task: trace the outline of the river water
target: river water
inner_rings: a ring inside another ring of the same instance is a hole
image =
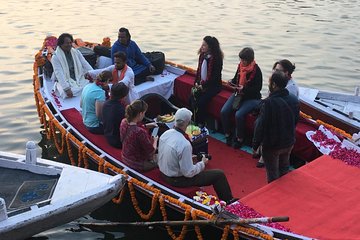
[[[107,0],[103,1],[69,0],[56,1],[41,0],[9,0],[2,2],[0,10],[1,37],[0,42],[0,77],[1,81],[0,96],[0,151],[9,151],[17,153],[24,153],[25,143],[29,140],[41,142],[40,128],[33,95],[32,79],[33,73],[32,67],[34,56],[41,46],[44,38],[48,35],[59,35],[64,32],[68,32],[86,41],[101,42],[103,37],[109,36],[113,43],[117,36],[117,29],[122,26],[129,28],[133,38],[143,51],[163,51],[168,60],[187,65],[195,68],[197,63],[197,51],[205,35],[217,36],[225,55],[224,61],[223,79],[228,79],[232,77],[238,63],[238,53],[243,47],[250,46],[255,49],[255,59],[263,71],[264,79],[263,93],[266,93],[268,79],[273,62],[286,57],[297,65],[293,76],[299,85],[327,90],[352,93],[356,85],[360,85],[360,30],[358,26],[360,18],[360,3],[356,0],[236,0],[201,1],[194,0],[171,1],[167,0],[151,1],[142,1],[138,0],[124,1]]]

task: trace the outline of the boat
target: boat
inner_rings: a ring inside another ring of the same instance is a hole
[[[319,90],[310,88],[300,87],[299,90],[299,96],[301,107],[302,112],[311,116],[316,120],[319,119],[347,132],[350,134],[356,134],[360,132],[360,104],[359,87],[355,88],[355,93],[354,95],[324,91]]]
[[[26,145],[26,155],[21,155],[0,151],[0,177],[1,181],[0,192],[0,239],[24,239],[41,232],[71,221],[87,214],[105,204],[118,194],[126,182],[123,175],[112,176],[87,169],[38,158],[36,156],[36,147],[35,143],[30,141]]]
[[[232,205],[217,210],[216,204],[211,205],[197,199],[196,196],[210,201],[207,194],[202,192],[204,188],[176,188],[167,184],[162,180],[158,169],[145,173],[140,173],[121,162],[121,150],[113,148],[107,144],[104,136],[89,133],[83,124],[79,104],[79,97],[74,97],[70,99],[62,99],[52,91],[54,82],[50,79],[50,75],[46,68],[46,59],[51,58],[48,49],[46,37],[42,49],[35,55],[34,70],[34,93],[40,121],[44,128],[47,138],[53,140],[57,149],[61,153],[67,151],[72,165],[87,166],[92,165],[102,172],[114,175],[119,174],[126,175],[128,186],[122,190],[119,198],[112,201],[117,204],[117,211],[121,211],[125,221],[136,220],[146,221],[169,220],[194,220],[198,219],[209,220],[217,218],[238,220],[242,218],[235,210],[231,212]],[[146,115],[149,121],[160,115],[174,113],[179,106],[186,106],[193,80],[195,70],[180,64],[167,61],[163,73],[154,76],[154,81],[134,86],[140,97],[150,105]],[[312,239],[311,235],[307,237],[306,230],[303,234],[290,231],[284,227],[252,223],[248,224],[217,226],[211,225],[200,228],[194,225],[194,231],[187,231],[187,225],[177,230],[181,233],[177,236],[171,227],[167,226],[166,229],[171,238],[186,239],[202,239],[202,234],[207,233],[214,239],[226,238],[229,234],[235,239],[299,239]],[[293,151],[297,158],[307,163],[317,162],[317,158],[322,155],[306,136],[306,132],[317,129],[320,125],[308,115],[302,113],[302,119],[299,123],[300,127],[297,131],[298,144]],[[239,166],[243,166],[246,157],[251,164],[252,156],[243,149],[235,152],[238,159],[229,159],[220,152],[214,158],[220,158],[220,161],[212,161],[210,165],[222,168],[226,166],[221,162],[230,161],[235,165],[226,167],[231,173],[226,172],[228,176],[233,175],[234,184],[238,186],[237,181]],[[224,85],[224,90],[212,101],[216,101],[208,111],[212,121],[209,125],[213,131],[218,131],[219,109],[231,93]],[[250,174],[249,179],[244,179],[240,181],[258,181],[256,188],[247,189],[246,185],[240,190],[239,194],[251,196],[259,191],[264,191],[282,181],[266,185],[265,180],[253,179]],[[214,148],[221,149],[231,152],[229,148],[221,141],[221,133],[218,139],[210,135],[204,138]],[[258,213],[250,207],[244,206],[240,201],[234,204],[253,216]],[[249,119],[250,125],[254,123],[254,119],[250,114]],[[155,89],[160,89],[161,93],[154,93]],[[239,200],[251,198],[246,196]],[[255,169],[255,164],[249,168]],[[89,43],[90,48],[94,43]],[[253,125],[246,128],[251,129]],[[314,226],[310,228],[317,230]],[[104,62],[109,62],[106,58]],[[126,211],[131,211],[127,215]],[[321,227],[321,224],[315,225]]]

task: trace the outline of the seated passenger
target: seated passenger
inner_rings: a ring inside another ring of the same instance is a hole
[[[112,82],[113,84],[121,81],[123,83],[129,88],[129,92],[128,95],[125,99],[125,103],[128,104],[137,99],[139,99],[139,94],[135,91],[134,87],[134,74],[131,68],[126,64],[127,62],[127,57],[125,53],[123,52],[118,52],[114,54],[114,65],[101,69],[97,69],[89,72],[90,79],[91,78],[93,78],[103,71],[108,71],[112,72],[113,78]]]
[[[146,77],[151,74],[155,72],[155,67],[151,63],[144,55],[141,51],[137,44],[132,40],[131,41],[131,36],[129,30],[123,27],[119,29],[118,40],[114,43],[111,49],[111,58],[114,64],[115,61],[114,54],[120,51],[125,52],[127,56],[128,60],[128,64],[134,72],[135,76],[135,85],[139,84],[146,81]]]
[[[240,61],[237,70],[233,79],[229,81],[230,86],[234,89],[234,93],[229,98],[221,109],[221,119],[223,128],[226,138],[226,142],[229,146],[233,143],[233,148],[240,148],[244,140],[245,126],[245,119],[246,115],[257,107],[261,101],[262,73],[259,67],[254,60],[254,52],[252,48],[246,47],[241,50],[239,54]],[[235,111],[235,133],[233,133],[230,123],[230,115]],[[240,95],[241,101],[235,110],[233,104],[236,95]]]
[[[120,124],[125,115],[125,105],[122,101],[123,98],[126,97],[129,91],[128,87],[124,83],[120,82],[121,83],[116,83],[112,85],[110,99],[105,102],[103,106],[102,114],[104,130],[104,134],[107,140],[110,145],[117,148],[121,148],[122,146],[120,138]]]
[[[95,81],[85,86],[81,95],[80,106],[82,109],[82,114],[83,122],[86,127],[91,133],[98,134],[103,134],[103,126],[101,122],[102,118],[102,107],[104,103],[106,98],[104,89],[108,89],[108,83],[112,78],[112,73],[108,71],[104,71],[100,74],[99,74]]]
[[[67,33],[64,33],[59,36],[57,44],[58,46],[52,57],[51,61],[54,71],[52,78],[55,78],[55,82],[54,89],[57,90],[61,98],[69,98],[80,95],[84,86],[89,82],[84,78],[87,72],[93,69],[89,63],[85,59],[80,52],[72,47],[73,40],[73,36]]]
[[[122,144],[122,161],[130,167],[136,170],[141,172],[151,170],[157,166],[156,162],[154,161],[155,157],[155,152],[157,144],[158,137],[152,138],[149,134],[147,129],[142,125],[142,121],[144,117],[148,107],[147,103],[141,100],[136,100],[126,107],[125,112],[125,117],[122,121],[120,127],[120,136]]]
[[[299,89],[296,83],[292,77],[292,73],[293,73],[295,69],[295,65],[290,62],[289,60],[285,59],[284,59],[274,63],[273,67],[273,71],[278,70],[284,72],[286,77],[288,81],[286,87],[287,90],[288,88],[289,93],[295,95],[298,99],[299,97]]]
[[[222,88],[222,80],[221,75],[223,64],[223,53],[220,47],[218,40],[214,37],[206,36],[203,40],[202,44],[198,52],[199,54],[199,58],[197,72],[191,97],[190,98],[190,103],[193,109],[195,121],[201,129],[204,125],[205,127],[205,122],[207,114],[207,107],[212,98],[220,92]]]
[[[219,198],[229,203],[234,201],[230,187],[226,177],[222,170],[216,169],[204,170],[209,160],[204,156],[201,161],[193,163],[192,146],[188,137],[185,131],[191,120],[192,112],[185,108],[180,108],[175,114],[175,129],[170,129],[162,134],[159,141],[158,158],[158,162],[159,168],[165,181],[169,184],[176,187],[203,186],[213,185],[214,188]]]

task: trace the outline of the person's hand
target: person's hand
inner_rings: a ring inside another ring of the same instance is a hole
[[[155,122],[149,122],[151,123],[146,123],[145,127],[146,125],[146,128],[150,129],[153,128],[158,127],[157,123]]]
[[[89,73],[88,72],[84,74],[84,78],[90,80],[88,81],[93,82],[93,79]]]
[[[207,164],[209,160],[207,160],[209,159],[204,156],[206,155],[203,155],[202,160],[205,165]]]
[[[239,91],[241,91],[243,89],[243,85],[239,85],[234,87]]]
[[[156,68],[151,64],[149,66],[149,70],[151,73],[155,72]]]
[[[65,91],[66,94],[68,98],[72,98],[73,97],[73,93],[71,89],[69,89]]]
[[[153,145],[155,149],[157,148],[157,144],[158,140],[159,137],[157,136],[152,137],[153,139]]]

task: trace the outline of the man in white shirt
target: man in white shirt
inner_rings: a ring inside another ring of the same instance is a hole
[[[123,52],[118,52],[114,54],[114,65],[101,69],[94,70],[88,72],[91,78],[96,78],[97,75],[104,71],[108,71],[112,72],[113,77],[112,82],[114,84],[120,82],[124,83],[129,89],[129,92],[126,98],[124,99],[126,104],[130,104],[133,100],[139,99],[139,95],[138,94],[134,89],[135,85],[134,84],[134,73],[132,69],[126,64],[127,62],[127,57],[125,53]]]
[[[208,160],[207,158],[203,156],[202,160],[195,163],[193,162],[192,147],[191,143],[185,132],[191,120],[192,112],[185,108],[180,108],[175,114],[175,128],[167,130],[166,132],[162,134],[159,140],[158,159],[158,165],[164,179],[168,183],[173,186],[179,187],[200,186],[206,186],[213,185],[219,199],[226,201],[228,204],[237,200],[233,198],[226,176],[222,170],[216,169],[204,170]]]

